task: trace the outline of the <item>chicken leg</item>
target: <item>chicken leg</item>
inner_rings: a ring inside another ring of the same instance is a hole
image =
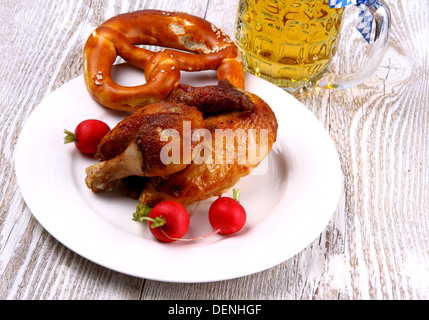
[[[155,103],[143,107],[120,122],[104,137],[100,143],[95,157],[102,161],[87,168],[85,181],[89,189],[95,192],[100,192],[113,188],[121,178],[132,176],[150,177],[155,176],[168,176],[185,168],[191,162],[181,159],[167,162],[159,156],[168,144],[174,144],[191,150],[196,143],[184,134],[185,124],[190,128],[196,129],[205,127],[202,115],[196,108],[176,103]],[[171,135],[171,139],[165,136],[165,132],[173,132],[177,135]]]

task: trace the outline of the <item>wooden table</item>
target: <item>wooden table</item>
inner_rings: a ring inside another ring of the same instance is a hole
[[[392,23],[389,45],[381,66],[365,83],[343,91],[316,90],[301,100],[325,126],[336,146],[344,175],[344,191],[337,210],[325,230],[303,251],[279,265],[259,273],[227,281],[188,284],[151,281],[118,273],[88,261],[56,241],[35,219],[23,200],[15,174],[14,149],[23,124],[42,99],[67,82],[82,74],[82,47],[92,29],[106,19],[119,13],[146,8],[188,12],[205,18],[222,28],[229,34],[233,34],[237,1],[223,0],[82,0],[70,1],[42,0],[38,1],[4,0],[0,3],[1,68],[0,189],[0,299],[313,299],[429,299],[429,74],[429,2],[425,0],[396,1],[386,0],[391,9]]]

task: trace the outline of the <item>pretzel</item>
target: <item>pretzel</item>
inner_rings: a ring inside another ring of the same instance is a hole
[[[238,50],[236,46],[225,33],[206,20],[189,14],[154,10],[143,10],[119,15],[106,21],[93,31],[86,43],[84,49],[84,79],[88,90],[94,99],[106,107],[113,109],[133,112],[143,105],[160,101],[167,97],[180,81],[180,70],[188,71],[217,70],[218,81],[227,80],[232,84],[240,88],[244,88],[244,75],[241,61],[238,56]],[[113,81],[111,74],[111,69],[118,56],[122,57],[125,61],[145,71],[146,83],[132,87],[121,86]],[[164,47],[161,51],[154,53],[137,45],[154,45]]]

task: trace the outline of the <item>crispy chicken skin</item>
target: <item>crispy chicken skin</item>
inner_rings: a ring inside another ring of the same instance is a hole
[[[95,192],[110,189],[119,179],[129,176],[138,176],[151,177],[144,180],[143,188],[138,201],[153,206],[164,200],[174,200],[186,205],[220,195],[232,187],[243,177],[249,174],[270,152],[277,136],[277,120],[272,110],[262,99],[255,95],[233,86],[228,81],[222,81],[217,85],[202,87],[193,87],[182,84],[178,85],[164,102],[145,106],[119,123],[102,141],[96,156],[101,162],[87,168],[87,176],[86,181],[89,188]],[[182,122],[187,119],[192,121],[192,129],[205,129],[202,138],[196,141],[192,138],[192,162],[188,164],[160,164],[160,151],[167,142],[160,141],[159,128],[174,128],[181,132]],[[250,146],[249,141],[253,142],[258,153],[256,160]],[[217,141],[220,132],[222,139]]]

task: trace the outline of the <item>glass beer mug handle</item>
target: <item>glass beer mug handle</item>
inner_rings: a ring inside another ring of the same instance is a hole
[[[390,14],[389,9],[385,3],[381,0],[371,0],[373,1],[368,1],[364,4],[373,17],[373,25],[375,22],[375,37],[370,50],[368,60],[363,69],[353,73],[340,75],[330,72],[317,82],[317,86],[332,89],[346,89],[363,82],[373,73],[380,64],[386,50],[390,27]],[[350,51],[353,48],[349,48]]]

